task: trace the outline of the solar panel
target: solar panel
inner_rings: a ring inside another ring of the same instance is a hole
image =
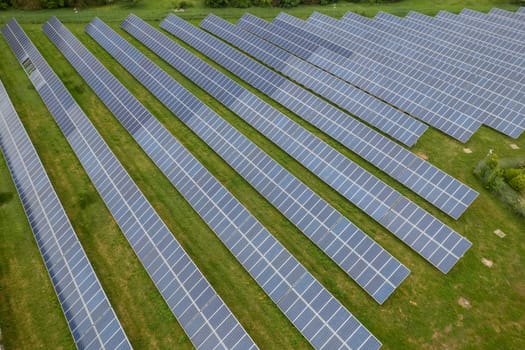
[[[153,153],[152,158],[182,194],[213,230],[253,278],[289,319],[316,348],[364,348],[377,349],[381,343],[297,261],[257,220],[244,208],[240,202],[217,181],[195,158],[189,159],[191,155],[184,155],[184,165],[181,169],[187,179],[183,181],[171,175],[178,163],[156,158]],[[86,28],[88,33],[105,47],[111,47],[128,60],[139,59],[130,52],[125,53],[118,48],[126,42],[100,20],[95,18]],[[174,158],[180,156],[180,152],[169,146],[176,141],[154,117],[150,118],[148,131],[157,135],[159,151]],[[123,96],[119,99],[121,106],[128,105],[132,101],[137,101],[113,78],[113,89],[118,89]],[[193,112],[185,108],[182,118],[193,118]],[[141,60],[139,66],[144,65],[151,66],[151,61]],[[338,315],[337,325],[332,322],[334,314]],[[190,95],[186,95],[184,100],[186,104]],[[79,57],[85,57],[86,53],[80,53]],[[144,112],[135,115],[143,116]],[[177,94],[181,90],[171,92]]]
[[[337,109],[331,108],[326,102],[315,100],[310,105],[317,113],[300,114],[300,116],[307,116],[308,120],[321,121],[324,116],[338,122],[332,124],[323,121],[321,125],[315,124],[320,129],[379,168],[453,217],[458,217],[461,212],[458,207],[452,208],[458,203],[464,203],[464,198],[469,197],[471,202],[475,197],[474,192],[467,187],[424,160],[372,130],[366,130],[366,136],[363,136],[363,125],[355,122],[343,115]],[[250,53],[256,58],[264,61],[264,55],[268,55],[264,48],[266,42],[243,30],[213,15],[209,15],[201,22],[201,26],[222,39]],[[445,203],[438,199],[437,193],[445,193],[450,202]],[[267,64],[277,70],[289,70],[288,66],[281,65],[281,69],[271,61]],[[277,74],[267,70],[266,79],[270,80]],[[460,189],[454,193],[447,190],[448,187]],[[309,69],[299,63],[297,69]],[[253,85],[260,77],[250,79]],[[347,135],[355,135],[359,140],[352,139]],[[449,181],[441,182],[443,177],[448,177]],[[465,210],[468,205],[461,204],[461,209]],[[287,64],[293,60],[286,59]],[[250,62],[245,57],[243,61]],[[425,189],[421,184],[426,183]],[[407,172],[411,172],[410,176],[407,176]],[[348,133],[342,133],[343,129]],[[391,154],[396,154],[395,158]]]
[[[383,303],[408,274],[408,269],[401,264],[357,227],[257,146],[179,84],[169,75],[132,46],[124,42],[119,45],[113,41],[108,47],[116,59],[176,115],[266,198],[378,302]],[[217,84],[212,78],[213,72],[204,62],[195,60],[193,55],[144,22],[136,20],[133,24],[133,34],[154,51],[193,81],[199,85],[211,87]],[[234,97],[233,92],[224,91],[224,96]],[[122,56],[134,57],[123,61]]]
[[[426,93],[426,89],[420,90],[411,87],[381,73],[379,66],[361,63],[352,58],[341,55],[328,49],[323,43],[330,37],[323,37],[325,29],[305,22],[304,23],[293,17],[285,14],[281,14],[274,19],[273,23],[280,28],[284,29],[304,39],[318,44],[319,48],[309,60],[312,63],[335,74],[345,80],[407,112],[462,142],[466,142],[481,125],[477,119],[469,118],[462,112],[457,111],[442,103],[434,100]],[[339,42],[345,39],[340,36],[333,37],[333,41]],[[358,53],[354,58],[361,57]],[[308,30],[304,27],[308,25]]]
[[[518,34],[518,30],[520,32],[519,34],[525,34],[525,18],[522,13],[517,12],[513,12],[497,8],[492,8],[486,16],[487,21],[489,21],[504,27],[517,29],[514,33]]]
[[[380,23],[384,20],[399,24],[400,29],[413,30],[417,33],[423,33],[430,34],[429,47],[439,45],[444,46],[449,50],[442,50],[442,54],[454,58],[458,61],[473,66],[475,71],[482,73],[488,77],[500,77],[503,82],[512,84],[514,77],[505,75],[507,71],[519,70],[522,63],[519,53],[520,49],[518,43],[511,45],[502,45],[504,38],[498,36],[490,30],[482,31],[467,25],[461,26],[447,20],[442,16],[445,12],[441,11],[435,18],[412,12],[403,19],[382,13],[378,18]],[[502,65],[501,69],[497,70],[497,64]],[[478,62],[485,62],[485,65],[476,63]],[[408,25],[406,29],[401,26]]]
[[[222,35],[230,43],[264,63],[280,72],[284,75],[308,88],[337,105],[341,108],[353,114],[406,145],[412,146],[428,127],[418,121],[348,83],[268,42],[258,38],[242,29],[238,28],[216,16],[210,15],[200,24],[204,29],[208,25]]]
[[[481,27],[479,28],[468,24],[468,22],[473,22],[466,17],[460,16],[444,11],[440,11],[436,16],[430,19],[431,25],[439,26],[442,29],[448,31],[458,30],[458,32],[469,36],[474,40],[479,40],[489,47],[493,47],[509,54],[523,54],[524,52],[523,43],[515,41],[510,42],[499,37],[500,40],[494,40],[493,34]]]
[[[4,86],[0,80],[0,145],[19,195],[39,249],[75,343],[77,349],[132,349],[131,345],[98,279],[54,189],[39,157],[10,100]]]
[[[443,272],[447,272],[465,251],[470,247],[471,243],[396,191],[316,137],[305,129],[218,71],[217,74],[221,79],[220,86],[235,92],[237,99],[230,102],[226,99],[220,99],[223,103],[333,188],[419,253]],[[201,30],[172,15],[160,25],[166,28],[169,23],[169,30],[178,37],[228,69],[240,64],[240,60],[245,56],[229,46]],[[292,110],[297,110],[301,103],[306,99],[304,94],[294,94],[301,88],[288,81],[283,86],[274,81],[273,93],[266,93]],[[246,64],[238,76],[244,79],[254,74]],[[260,68],[257,83],[272,85],[262,79]],[[250,103],[251,108],[243,107]],[[287,99],[295,104],[286,103]]]
[[[500,40],[491,35],[484,34],[467,26],[450,28],[447,22],[412,12],[404,19],[383,13],[378,14],[377,21],[371,22],[377,26],[385,25],[396,26],[396,30],[413,35],[422,35],[421,42],[429,52],[437,52],[461,70],[478,74],[487,79],[493,79],[495,83],[508,85],[511,89],[519,89],[514,76],[506,72],[518,71],[524,59],[518,55],[516,50],[505,49],[499,45]],[[445,26],[438,26],[439,22]],[[464,72],[461,76],[465,76]]]
[[[217,347],[247,349],[253,343],[231,312],[210,285],[141,192],[90,121],[15,20],[11,20],[1,31],[20,62],[24,67],[35,87],[76,154],[87,173],[139,259],[190,339],[197,348]],[[136,123],[134,132],[144,134],[142,125]]]
[[[501,9],[493,8],[490,12],[478,18],[488,25],[488,28],[491,32],[504,40],[508,40],[510,39],[518,41],[523,41],[525,34],[525,23],[523,15]]]
[[[353,60],[372,66],[381,65],[383,73],[374,78],[381,81],[385,75],[409,89],[406,95],[412,95],[413,91],[425,91],[426,104],[436,111],[435,102],[463,114],[467,123],[476,119],[476,125],[480,121],[510,136],[518,137],[525,128],[525,120],[518,115],[521,108],[517,101],[520,97],[511,92],[509,96],[500,93],[507,85],[497,83],[498,79],[489,77],[489,73],[481,69],[483,73],[472,78],[475,82],[483,78],[491,81],[490,89],[477,87],[475,83],[467,81],[461,74],[473,75],[470,71],[460,67],[481,66],[483,61],[452,49],[451,45],[439,45],[432,35],[426,43],[421,32],[407,33],[408,29],[399,24],[391,23],[389,25],[404,31],[404,38],[391,33],[391,28],[377,28],[388,22],[383,18],[388,18],[394,21],[404,21],[397,17],[381,13],[368,25],[338,21],[330,17],[315,12],[306,22],[322,30],[323,35],[337,33],[341,38],[346,37],[346,41],[341,41],[342,45],[349,47],[356,51]],[[462,58],[449,58],[440,52],[452,53]],[[464,119],[450,115],[448,119],[459,123]],[[418,99],[418,95],[409,98]],[[362,55],[358,59],[357,54]]]
[[[462,10],[459,16],[463,19],[467,19],[472,26],[479,27],[488,26],[482,30],[503,36],[503,40],[510,40],[508,39],[518,40],[523,37],[525,29],[525,22],[519,18],[521,16],[512,12],[494,8],[487,14],[469,9]]]
[[[525,128],[525,121],[520,115],[522,107],[519,102],[525,98],[515,82],[507,81],[500,76],[487,70],[487,60],[480,59],[481,53],[476,45],[467,39],[452,45],[449,40],[459,40],[457,35],[445,35],[425,25],[406,25],[407,20],[384,13],[378,13],[375,20],[366,22],[369,24],[357,24],[345,17],[347,21],[340,21],[338,27],[345,31],[354,33],[356,37],[365,37],[376,45],[375,51],[367,44],[367,50],[374,53],[374,61],[384,52],[388,51],[388,66],[403,73],[404,76],[413,76],[435,89],[434,96],[442,102],[468,112],[473,118],[477,118],[485,124],[509,136],[518,137]],[[351,13],[352,18],[359,16]]]

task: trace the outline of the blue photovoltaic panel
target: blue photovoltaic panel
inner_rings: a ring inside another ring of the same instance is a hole
[[[384,13],[377,13],[375,20],[366,20],[359,23],[353,19],[363,16],[352,14],[345,15],[345,20],[338,22],[321,17],[319,22],[330,21],[344,32],[352,34],[352,43],[357,42],[357,38],[362,38],[369,56],[373,61],[379,60],[406,77],[415,77],[430,87],[426,92],[434,91],[433,95],[442,102],[462,111],[467,111],[470,116],[497,130],[510,136],[518,137],[525,128],[525,121],[522,115],[524,93],[517,88],[517,84],[489,71],[486,59],[481,58],[481,49],[488,49],[474,43],[468,38],[462,40],[455,34],[448,35],[432,29],[426,25],[406,25],[408,20]],[[458,43],[449,43],[455,39]]]
[[[525,61],[515,50],[506,50],[491,43],[500,41],[490,37],[483,37],[477,30],[468,30],[466,26],[461,27],[455,26],[454,31],[432,24],[435,21],[428,17],[433,22],[421,21],[423,15],[411,13],[404,19],[384,13],[378,13],[375,20],[366,22],[365,26],[366,30],[378,30],[382,33],[389,32],[406,47],[420,48],[420,51],[404,51],[405,56],[409,54],[414,57],[427,57],[424,62],[444,71],[440,74],[447,74],[457,80],[465,80],[469,83],[483,87],[481,94],[483,98],[490,99],[490,94],[496,94],[504,99],[522,101],[515,95],[521,86],[514,75],[520,71]],[[354,19],[359,16],[355,14],[346,14],[344,23],[350,23],[349,18]],[[435,54],[440,61],[430,59]],[[441,59],[445,64],[440,66]],[[456,85],[460,84],[452,81]]]
[[[485,25],[488,27],[483,29],[483,30],[502,37],[502,40],[514,40],[518,41],[523,39],[525,28],[525,23],[521,15],[510,12],[505,10],[494,8],[487,14],[469,9],[462,10],[459,16],[464,19],[468,19],[471,26],[481,28]]]
[[[139,259],[183,328],[197,349],[210,347],[248,349],[244,342],[253,343],[242,327],[177,241],[109,148],[98,132],[59,79],[15,20],[11,20],[2,30],[4,36],[28,74],[32,82],[60,128]],[[142,126],[136,122],[134,133],[144,133]]]
[[[429,53],[435,51],[438,55],[443,56],[451,63],[457,62],[458,68],[463,68],[458,64],[462,62],[467,66],[472,66],[475,72],[489,78],[500,78],[503,83],[516,84],[512,76],[506,77],[505,71],[519,70],[523,60],[517,50],[518,44],[509,49],[502,46],[503,38],[495,36],[490,29],[483,31],[464,25],[460,26],[441,20],[441,15],[434,18],[412,12],[404,19],[380,12],[370,24],[379,26],[384,25],[397,26],[396,31],[404,33],[406,41],[411,35],[422,34],[422,40],[418,40],[419,44],[424,44]],[[348,17],[356,18],[356,14],[347,14],[344,21],[348,22]],[[418,21],[425,17],[429,18],[422,23]],[[491,28],[488,23],[484,29]],[[503,65],[499,70],[497,64]]]
[[[347,111],[351,113],[408,146],[412,146],[427,128],[427,126],[378,99],[325,71],[256,36],[213,15],[209,15],[201,24],[202,28],[209,29],[216,35],[221,34],[226,41],[280,72],[284,75],[308,88]],[[352,125],[350,119],[348,124]]]
[[[437,113],[444,107],[462,115],[441,113],[444,120],[458,124],[479,126],[479,122],[485,123],[510,136],[517,137],[523,130],[525,123],[518,115],[520,107],[514,100],[485,89],[481,91],[458,76],[448,74],[444,65],[448,61],[440,56],[435,52],[418,45],[424,40],[415,33],[411,38],[404,39],[391,34],[389,30],[378,31],[371,23],[384,23],[378,19],[363,24],[340,21],[315,12],[306,23],[317,30],[324,38],[331,37],[340,42],[343,47],[351,48],[356,51],[350,59],[354,64],[359,63],[364,67],[382,67],[373,79],[382,83],[385,77],[396,83],[391,89],[406,87],[405,96],[419,103],[424,96],[427,107]],[[381,13],[375,18],[396,17]],[[458,70],[467,63],[460,60]],[[458,63],[456,59],[450,67],[454,68]],[[438,45],[434,41],[430,41],[430,45]],[[437,65],[439,69],[433,69],[432,64]],[[426,61],[422,61],[425,56],[428,56]],[[437,74],[445,75],[444,79]]]
[[[501,20],[509,21],[507,22],[502,22],[501,25],[515,26],[516,25],[523,27],[518,29],[525,33],[525,17],[523,11],[522,13],[523,7],[514,12],[497,8],[494,8],[489,11],[488,16],[491,20],[497,23]]]
[[[414,12],[410,12],[407,16],[404,25],[422,30],[421,28],[429,29],[439,33],[443,36],[455,37],[458,36],[464,39],[463,44],[469,46],[476,43],[478,51],[490,54],[489,59],[493,61],[476,66],[470,66],[470,70],[477,72],[485,72],[489,69],[501,81],[505,82],[503,93],[509,93],[513,91],[521,91],[525,78],[522,68],[524,64],[523,52],[518,53],[524,49],[515,43],[510,43],[503,40],[496,39],[481,30],[471,27],[455,20],[458,16],[442,11],[435,17],[430,17]],[[479,57],[474,52],[474,58]],[[472,44],[467,45],[468,41]]]
[[[354,121],[348,116],[342,116],[340,111],[329,106],[326,102],[313,99],[310,105],[317,113],[300,113],[299,116],[310,116],[309,120],[319,121],[315,125],[359,155],[408,187],[451,216],[457,218],[476,197],[476,193],[468,187],[414,154],[370,129],[364,130],[363,125]],[[268,56],[264,49],[267,45],[271,45],[249,33],[213,15],[209,15],[201,22],[201,26],[226,41],[246,51],[256,58],[261,60],[277,70],[288,70],[287,63],[280,65],[274,64],[276,60],[265,60],[264,56]],[[266,69],[265,78],[270,82],[276,74]],[[322,120],[323,116],[338,122],[330,123]],[[303,65],[299,65],[299,69],[309,69]],[[243,57],[245,62],[250,62],[249,58]],[[254,83],[256,79],[252,78],[250,83]],[[308,98],[303,98],[305,104]],[[237,60],[241,63],[241,57]],[[437,198],[443,194],[443,198]]]
[[[207,223],[212,227],[227,247],[268,295],[314,347],[322,349],[343,348],[351,348],[376,349],[380,347],[380,342],[343,307],[269,232],[214,178],[196,161],[187,168],[192,171],[188,175],[195,179],[193,186],[180,188],[182,192]],[[139,62],[133,71],[134,75],[138,76],[154,67],[138,50],[129,50],[132,46],[101,21],[95,18],[86,28],[87,32],[114,56],[118,56],[125,62]],[[182,103],[181,119],[193,119],[195,115],[185,104],[193,102],[191,94],[187,94],[182,101],[171,100],[170,105]],[[185,93],[179,84],[171,93],[177,95]],[[162,141],[169,142],[169,137],[165,136]],[[334,314],[339,319],[334,323]]]
[[[523,15],[500,9],[494,8],[488,13],[479,18],[483,23],[487,25],[486,31],[487,29],[496,38],[503,40],[523,42],[525,34],[525,22]],[[466,14],[462,13],[459,15],[462,16]]]
[[[455,110],[449,106],[433,99],[430,95],[425,94],[426,89],[419,90],[386,75],[390,71],[380,64],[361,63],[363,56],[356,53],[349,57],[330,50],[323,43],[329,40],[338,43],[341,48],[344,41],[348,42],[347,35],[336,33],[332,36],[327,36],[327,26],[318,26],[308,22],[301,21],[294,17],[282,13],[274,19],[273,23],[280,28],[285,29],[302,38],[317,44],[321,47],[310,57],[310,62],[332,72],[343,79],[384,100],[420,119],[462,142],[466,142],[481,125],[481,122],[476,119],[469,117],[462,112]]]
[[[518,57],[513,59],[520,58],[525,52],[523,40],[518,40],[508,37],[504,37],[496,35],[491,30],[495,24],[487,22],[483,23],[476,19],[465,15],[457,15],[444,11],[440,11],[437,15],[429,20],[423,17],[423,20],[428,21],[431,25],[436,26],[445,31],[451,31],[457,28],[461,28],[458,33],[462,35],[467,35],[478,41],[485,43],[487,46],[499,49],[504,53],[508,55],[514,55]],[[515,33],[519,33],[519,29],[515,28]],[[508,63],[513,64],[516,64],[512,61]],[[421,19],[419,15],[417,20]]]
[[[13,106],[1,81],[0,82],[0,146],[4,155],[45,265],[65,316],[77,349],[132,349],[131,345],[98,279],[62,206],[34,147]]]
[[[113,56],[176,115],[264,196],[378,302],[382,304],[408,274],[408,269],[401,264],[319,196],[219,116],[131,45],[124,43],[118,46],[120,53]],[[205,87],[220,86],[220,82],[213,79],[215,75],[211,67],[177,44],[141,20],[136,19],[131,26],[125,26],[129,32],[198,85]],[[233,92],[218,87],[213,94],[217,96],[236,98]],[[121,59],[124,55],[133,58],[128,60]]]
[[[198,174],[200,165],[195,158],[163,128],[160,124],[100,63],[54,16],[44,26],[44,31],[94,90],[150,157],[168,176],[187,197],[186,189],[195,195],[192,185],[194,181],[188,174]],[[180,317],[179,321],[196,347],[205,349],[211,347],[245,349],[256,349],[254,343],[234,317],[227,309],[210,286],[194,266],[188,268],[180,267],[181,279],[187,281],[191,299],[183,301],[180,294],[173,294],[174,313]],[[166,276],[162,266],[152,275],[158,277],[159,291],[168,285],[172,276]],[[188,312],[179,313],[187,307],[197,307],[197,313],[188,314]],[[203,208],[211,204],[204,202]],[[145,227],[147,227],[149,221],[145,221]],[[168,153],[169,148],[174,153]],[[150,216],[146,213],[146,220]],[[179,301],[184,304],[178,306]]]
[[[404,19],[385,14],[380,14],[380,20],[370,22],[375,26],[389,31],[393,30],[409,39],[418,36],[417,42],[427,52],[426,56],[429,57],[436,53],[444,63],[442,69],[455,74],[460,78],[466,80],[471,84],[481,87],[480,94],[482,98],[488,98],[492,95],[503,96],[502,100],[510,99],[521,103],[520,92],[522,85],[519,81],[523,78],[522,67],[525,60],[514,51],[505,50],[486,41],[481,39],[478,30],[466,30],[467,26],[454,24],[412,12]],[[506,117],[505,113],[498,112],[502,117]],[[493,42],[499,42],[499,40],[489,39]],[[434,66],[439,67],[439,63],[435,62]]]
[[[468,249],[471,243],[418,206],[312,134],[220,72],[216,72],[221,78],[220,84],[225,90],[234,91],[236,99],[220,99],[223,103],[333,188],[419,253],[443,272],[447,272]],[[239,65],[246,56],[219,40],[177,17],[171,15],[160,24],[175,35],[195,48],[229,69]],[[259,79],[252,84],[293,111],[305,106],[300,104],[306,99],[306,91],[284,78],[273,83],[265,81],[261,72],[264,67],[252,60],[247,64],[240,67],[238,75],[244,79],[254,74],[253,69],[256,65]],[[270,91],[266,90],[269,85]]]

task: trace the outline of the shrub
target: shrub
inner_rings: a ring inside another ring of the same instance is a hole
[[[279,6],[285,8],[290,8],[298,6],[301,2],[300,0],[280,0],[279,2]]]
[[[272,5],[272,0],[253,0],[252,2],[253,6],[262,7],[271,7]]]
[[[182,9],[186,9],[192,7],[193,5],[192,3],[184,0],[181,0],[178,4],[177,8]]]
[[[510,182],[514,177],[519,176],[523,171],[520,169],[512,168],[508,168],[503,170],[503,176],[506,182]]]
[[[525,173],[522,173],[518,175],[513,177],[508,183],[514,190],[518,192],[525,193]]]
[[[0,10],[4,10],[8,8],[8,7],[12,5],[11,4],[9,0],[0,0]]]
[[[525,194],[525,172],[521,165],[523,163],[519,163],[514,159],[508,158],[499,160],[495,154],[490,153],[481,161],[480,161],[474,170],[474,174],[479,178],[486,188],[490,190],[497,198],[510,207],[517,213],[525,218],[525,201],[523,197]],[[514,168],[517,164],[520,168]]]

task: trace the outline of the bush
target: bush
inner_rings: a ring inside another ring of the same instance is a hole
[[[52,9],[60,7],[64,7],[64,0],[41,0],[41,7],[43,8]]]
[[[508,182],[511,187],[516,191],[518,192],[525,193],[525,173],[522,173],[514,177],[509,181]]]
[[[504,177],[506,182],[510,183],[510,182],[513,178],[518,176],[522,174],[524,172],[520,169],[512,168],[507,168],[509,169],[504,169],[503,173],[503,177]]]
[[[205,0],[205,5],[209,7],[215,8],[219,8],[226,7],[230,6],[228,0]]]
[[[184,0],[181,0],[178,4],[177,8],[182,9],[186,9],[192,7],[193,5],[192,3]]]
[[[510,207],[517,213],[525,218],[525,201],[523,197],[525,194],[525,172],[520,163],[513,159],[508,158],[500,160],[495,154],[489,153],[483,160],[479,162],[477,166],[474,170],[474,174],[479,178],[486,188],[490,190],[497,198]],[[515,168],[516,165],[520,168]]]
[[[253,6],[262,7],[271,7],[272,5],[272,0],[252,0],[252,4]]]
[[[290,8],[298,6],[301,2],[300,0],[280,0],[279,2],[279,6],[285,8]]]
[[[10,5],[11,7],[11,2],[8,0],[0,0],[0,10],[4,10],[8,8]]]

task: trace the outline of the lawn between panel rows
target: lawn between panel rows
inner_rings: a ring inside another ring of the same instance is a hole
[[[525,346],[524,330],[525,272],[521,258],[525,252],[523,240],[523,222],[497,201],[479,184],[471,171],[491,147],[503,157],[517,154],[507,145],[516,143],[525,150],[525,136],[515,141],[483,126],[465,146],[434,130],[429,130],[412,150],[428,155],[431,162],[480,192],[480,196],[458,221],[454,221],[283,108],[276,106],[345,154],[418,203],[472,241],[474,245],[447,276],[442,274],[253,129],[122,31],[118,31],[211,107],[332,204],[411,269],[412,273],[383,306],[379,306],[248,184],[137,82],[83,31],[86,23],[66,25],[226,187],[359,319],[384,343],[384,349],[501,348],[521,348]],[[138,349],[191,348],[191,344],[163,301],[108,212],[70,148],[5,42],[0,39],[0,76],[38,151],[70,219],[133,345]],[[24,28],[175,235],[259,346],[265,349],[287,349],[309,348],[309,344],[281,313],[150,160],[42,32],[41,25],[25,24]],[[0,163],[0,191],[14,194],[8,202],[0,206],[0,324],[6,349],[73,348],[73,343],[3,159]],[[457,302],[460,297],[468,299],[473,307],[464,310]],[[497,227],[508,234],[503,240],[492,233]],[[492,269],[482,265],[481,257],[495,261]],[[463,147],[471,147],[473,154],[462,153]]]

